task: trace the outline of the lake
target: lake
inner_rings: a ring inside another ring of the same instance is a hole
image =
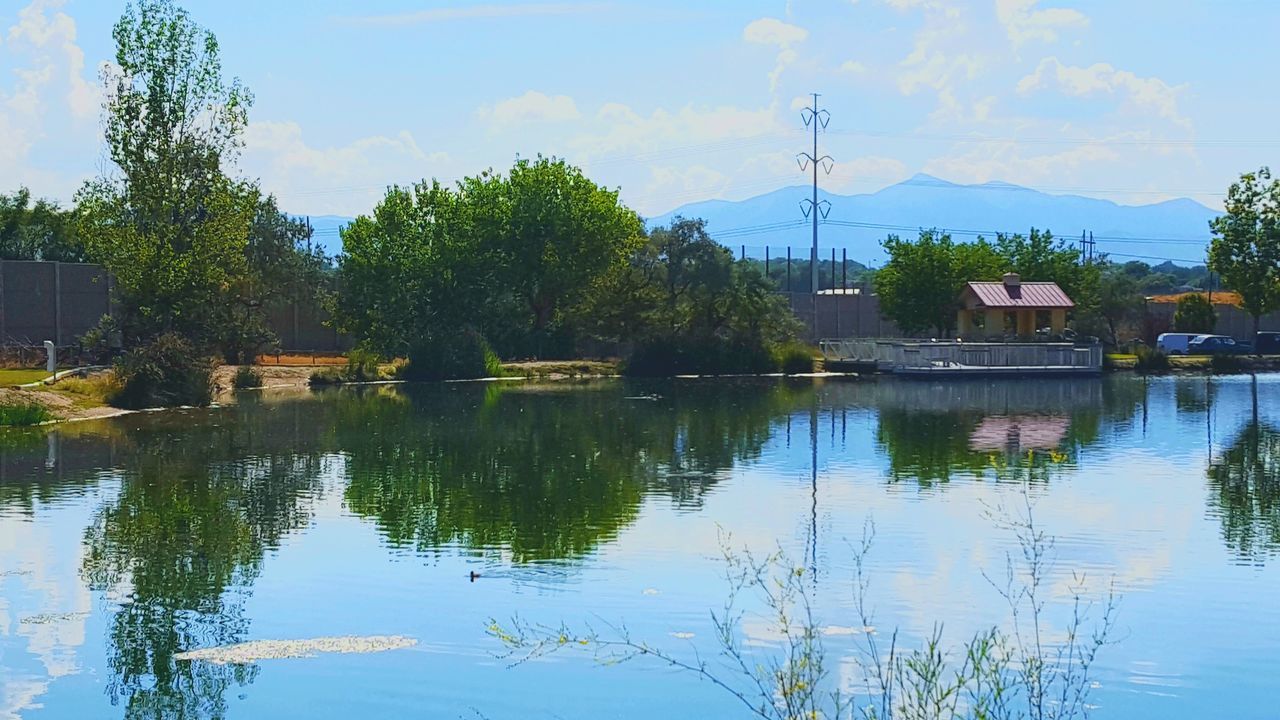
[[[1273,718],[1280,668],[1280,375],[933,383],[884,380],[685,380],[645,383],[403,385],[279,395],[248,394],[231,407],[146,414],[0,435],[0,718],[310,717],[610,718],[745,717],[738,701],[705,681],[643,658],[608,668],[572,650],[513,667],[487,629],[491,619],[618,629],[682,658],[714,658],[717,646],[711,616],[727,598],[724,551],[781,552],[804,573],[836,687],[861,683],[852,661],[870,633],[915,647],[940,623],[951,647],[983,628],[1007,623],[1010,609],[987,578],[1000,577],[1019,543],[1000,517],[1031,507],[1036,524],[1056,541],[1047,583],[1047,623],[1060,631],[1076,577],[1091,598],[1113,585],[1120,598],[1113,641],[1098,655],[1090,701],[1096,718]],[[414,646],[370,654],[330,654],[227,665],[173,658],[178,652],[252,641],[347,636],[392,635],[416,639]],[[769,658],[779,639],[756,607],[746,607],[740,638],[751,657]],[[875,535],[864,562],[875,625],[863,628],[854,606],[855,550],[871,525]]]

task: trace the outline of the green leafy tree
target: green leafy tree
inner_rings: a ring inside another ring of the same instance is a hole
[[[533,353],[540,356],[550,331],[563,321],[563,312],[577,305],[600,278],[622,270],[635,249],[643,242],[643,226],[637,215],[618,201],[618,192],[601,187],[563,160],[539,157],[534,161],[518,159],[508,177],[489,176],[488,182],[498,186],[500,203],[484,203],[475,209],[483,218],[477,225],[485,243],[501,261],[503,285],[525,308]],[[474,182],[464,183],[464,201],[476,201],[477,193],[466,192]]]
[[[238,154],[252,96],[237,81],[223,82],[217,40],[170,0],[141,0],[128,6],[112,32],[117,45],[116,63],[102,75],[106,86],[105,131],[110,157],[120,173],[88,183],[79,194],[80,229],[90,256],[106,265],[114,273],[130,336],[143,339],[168,331],[178,331],[207,347],[217,342],[216,311],[226,304],[228,289],[247,272],[246,248],[259,197],[255,186],[228,178],[222,169]]]
[[[1032,228],[1027,236],[999,234],[995,243],[997,250],[1008,262],[1008,269],[1020,274],[1024,280],[1043,282],[1055,282],[1071,297],[1079,302],[1080,297],[1087,291],[1088,280],[1086,276],[1096,267],[1096,263],[1081,263],[1079,251],[1074,249],[1065,241],[1054,238],[1051,232]]]
[[[1086,284],[1081,293],[1085,304],[1077,303],[1075,328],[1078,332],[1102,338],[1111,345],[1118,344],[1121,329],[1130,326],[1139,320],[1144,310],[1145,300],[1133,275],[1113,266],[1102,265],[1097,267],[1099,272],[1095,275],[1086,277]]]
[[[0,260],[35,260],[69,262],[86,262],[84,249],[77,236],[70,214],[51,201],[40,199],[33,202],[29,189],[21,188],[11,195],[0,194]]]
[[[774,350],[795,337],[799,327],[784,299],[774,291],[774,285],[752,264],[735,262],[730,251],[709,237],[703,220],[677,218],[670,227],[653,229],[646,244],[635,253],[627,273],[608,278],[586,307],[586,315],[597,318],[594,329],[598,337],[610,340],[630,340],[636,348],[628,363],[628,372],[645,375],[690,372],[711,373],[775,370]]]
[[[447,360],[452,346],[469,356],[484,357],[483,344],[491,343],[506,355],[541,354],[550,339],[556,340],[556,352],[572,352],[575,332],[589,324],[580,308],[607,280],[622,273],[644,236],[638,216],[618,202],[616,193],[599,187],[562,160],[517,161],[509,176],[488,172],[466,178],[451,188],[436,182],[391,189],[371,217],[361,217],[344,230],[338,315],[343,325],[378,353]]]
[[[392,187],[371,216],[360,216],[342,232],[344,252],[340,259],[340,287],[336,307],[340,326],[359,337],[370,350],[389,356],[412,356],[421,346],[449,342],[466,330],[480,330],[493,309],[494,265],[479,243],[473,213],[494,188],[486,183],[467,180],[461,186],[478,197],[465,204],[461,194],[436,181],[419,183],[411,188]]]
[[[890,259],[876,274],[874,284],[882,312],[906,333],[913,334],[931,330],[940,336],[951,335],[955,327],[959,298],[965,282],[997,279],[1010,267],[994,246],[980,238],[975,243],[955,244],[949,234],[925,229],[916,241],[904,240],[892,234],[882,243]]]
[[[250,362],[263,349],[277,345],[279,341],[268,322],[267,311],[288,302],[317,305],[327,302],[331,294],[333,276],[331,260],[324,254],[323,249],[311,243],[312,230],[306,222],[280,211],[273,195],[258,199],[244,250],[246,272],[239,274],[229,286],[228,301],[221,306],[221,317],[217,321],[219,345],[228,363]]]
[[[1272,180],[1270,170],[1264,167],[1255,173],[1246,173],[1230,187],[1226,202],[1226,213],[1210,222],[1213,236],[1209,252],[1209,268],[1221,276],[1225,285],[1241,294],[1243,307],[1253,318],[1256,333],[1261,316],[1280,306],[1280,180]]]
[[[1175,330],[1179,332],[1212,333],[1217,325],[1217,314],[1211,303],[1205,295],[1198,293],[1192,293],[1183,296],[1178,300],[1173,322]]]

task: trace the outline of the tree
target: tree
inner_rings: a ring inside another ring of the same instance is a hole
[[[1032,228],[1028,236],[998,234],[995,245],[999,254],[1008,260],[1010,270],[1019,273],[1024,280],[1057,283],[1069,297],[1078,300],[1086,290],[1087,281],[1086,276],[1092,263],[1081,263],[1079,252],[1062,240],[1055,239],[1051,232]]]
[[[540,156],[534,161],[518,159],[506,179],[495,175],[463,181],[463,201],[477,199],[471,189],[483,181],[499,186],[500,203],[484,203],[475,209],[484,218],[478,225],[484,241],[501,261],[503,284],[525,307],[533,354],[541,356],[550,330],[563,320],[562,312],[580,302],[598,278],[620,271],[643,240],[642,223],[636,214],[619,202],[617,192],[601,187],[562,160]]]
[[[1190,293],[1179,298],[1173,321],[1175,330],[1179,332],[1208,334],[1214,331],[1217,321],[1217,314],[1212,305],[1205,295],[1198,293]]]
[[[332,279],[331,262],[320,247],[311,245],[311,229],[306,222],[280,211],[274,196],[265,196],[257,201],[244,252],[247,272],[239,275],[229,287],[229,300],[220,309],[218,344],[229,363],[251,362],[254,356],[264,348],[277,344],[278,340],[268,323],[267,311],[287,302],[320,304],[328,298]]]
[[[783,298],[774,291],[774,285],[752,264],[735,262],[731,252],[708,236],[703,220],[676,218],[670,227],[652,229],[646,244],[634,253],[627,272],[607,278],[584,306],[583,316],[595,319],[589,326],[595,337],[612,341],[627,340],[636,345],[627,367],[632,374],[715,373],[776,370],[774,352],[797,335],[797,322]]]
[[[1114,266],[1103,266],[1095,279],[1089,278],[1082,294],[1091,300],[1091,304],[1083,308],[1078,305],[1076,329],[1081,332],[1106,338],[1111,345],[1119,344],[1119,329],[1141,317],[1145,302],[1137,282],[1132,275]]]
[[[876,274],[874,282],[882,312],[904,331],[911,334],[932,330],[939,336],[950,336],[955,327],[959,298],[965,282],[998,279],[1010,266],[991,244],[980,238],[974,243],[954,244],[949,234],[926,229],[914,243],[891,234],[882,244],[889,255],[889,261]]]
[[[56,203],[42,199],[32,202],[30,191],[25,186],[11,195],[0,194],[0,260],[35,260],[69,262],[85,262],[84,248],[77,238],[69,213],[61,209]]]
[[[142,340],[169,331],[178,331],[206,348],[217,342],[216,311],[227,303],[227,290],[247,273],[246,248],[259,198],[256,186],[227,178],[222,166],[233,161],[240,147],[252,96],[235,80],[223,83],[217,40],[170,0],[141,0],[128,6],[112,32],[117,44],[116,65],[104,71],[106,137],[111,159],[120,173],[88,183],[79,194],[79,225],[90,256],[106,265],[115,276],[124,311],[127,335]]]
[[[1255,173],[1246,173],[1230,187],[1226,202],[1226,213],[1210,222],[1213,236],[1209,252],[1209,268],[1220,274],[1225,285],[1241,295],[1243,308],[1252,316],[1256,333],[1262,315],[1280,307],[1280,180],[1272,180],[1269,169],[1264,167]]]
[[[336,310],[342,328],[356,335],[370,349],[387,356],[407,355],[424,343],[443,342],[462,329],[477,327],[488,312],[489,289],[495,285],[484,269],[492,267],[481,254],[458,193],[436,181],[419,183],[411,188],[392,187],[370,216],[360,216],[342,232],[344,253],[339,260],[340,288]]]

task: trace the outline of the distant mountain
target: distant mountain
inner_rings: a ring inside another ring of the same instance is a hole
[[[1104,200],[1071,195],[1053,195],[1000,181],[965,186],[922,174],[874,193],[846,196],[820,192],[820,199],[831,202],[831,210],[819,233],[820,254],[828,256],[832,248],[848,251],[850,259],[879,264],[885,258],[879,242],[891,233],[913,238],[920,228],[948,229],[957,240],[970,240],[979,232],[992,239],[996,231],[1025,233],[1032,227],[1051,230],[1055,235],[1078,243],[1082,230],[1093,232],[1097,252],[1110,254],[1118,262],[1139,258],[1153,264],[1170,259],[1186,264],[1202,262],[1210,236],[1208,222],[1220,213],[1187,198],[1146,205],[1128,206]],[[812,196],[810,187],[790,187],[738,202],[715,200],[689,204],[648,221],[650,228],[667,224],[676,216],[706,219],[712,236],[736,250],[745,245],[749,255],[763,255],[763,246],[773,246],[772,257],[784,256],[788,245],[805,257],[812,242],[812,228],[804,222],[800,203]]]
[[[313,229],[313,243],[324,248],[326,255],[335,256],[342,252],[342,244],[339,230],[352,222],[354,218],[328,215],[322,216],[297,216],[301,219],[309,220]]]

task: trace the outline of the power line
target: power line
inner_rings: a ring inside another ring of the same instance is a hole
[[[889,131],[837,130],[835,134],[848,136],[954,142],[985,142],[1015,144],[1127,146],[1208,147],[1259,147],[1280,145],[1280,141],[1272,139],[1214,139],[1192,140],[1120,139],[1100,139],[1045,137],[990,136],[984,135],[906,133]]]

